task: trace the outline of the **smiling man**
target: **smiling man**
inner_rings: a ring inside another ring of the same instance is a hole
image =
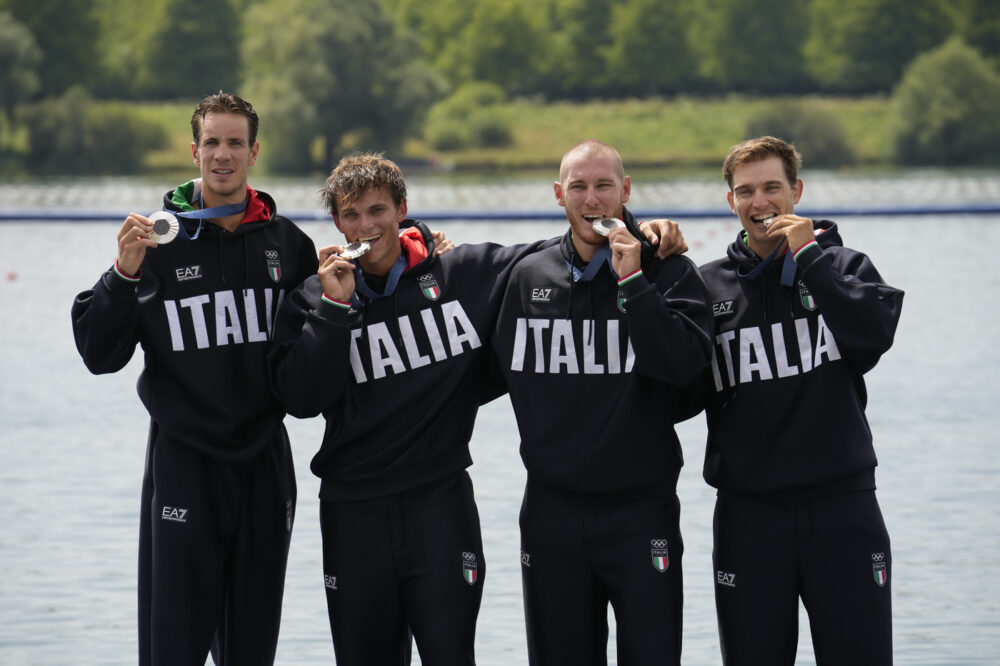
[[[323,414],[328,425],[311,470],[322,479],[320,493],[324,575],[331,631],[338,665],[376,666],[410,663],[411,631],[424,664],[474,664],[475,630],[486,571],[478,513],[467,468],[471,463],[469,440],[479,405],[500,394],[487,379],[485,355],[507,273],[519,258],[549,241],[507,248],[491,243],[463,246],[436,257],[436,242],[424,223],[407,218],[406,187],[399,167],[379,154],[346,156],[333,170],[323,190],[323,199],[347,245],[365,243],[369,250],[352,263],[343,244],[322,247],[320,269],[286,300],[275,327],[274,383],[289,412],[302,418]]]
[[[718,489],[714,521],[715,594],[724,664],[792,665],[797,650],[799,597],[807,609],[818,664],[892,664],[891,555],[888,535],[875,495],[875,453],[865,411],[867,396],[863,377],[892,345],[904,293],[885,284],[868,256],[844,247],[836,224],[795,214],[804,186],[797,173],[802,160],[794,147],[778,138],[762,137],[733,146],[722,170],[729,187],[727,198],[743,228],[723,258],[700,267],[711,293],[717,333],[712,368],[701,403],[706,406],[708,433],[704,471],[706,481]]]
[[[711,316],[706,288],[691,261],[681,255],[655,260],[652,247],[642,245],[639,224],[625,206],[632,188],[616,149],[593,139],[573,147],[563,158],[554,191],[557,203],[564,208],[570,229],[554,244],[523,259],[512,269],[492,344],[514,408],[521,439],[520,451],[528,476],[520,517],[523,592],[530,664],[607,664],[608,603],[616,614],[618,664],[680,664],[682,607],[682,551],[676,483],[682,462],[681,447],[673,428],[682,389],[708,366],[711,343]],[[594,230],[594,222],[611,217],[625,222],[606,236]]]
[[[115,372],[126,366],[138,343],[144,350],[144,367],[138,383],[139,396],[151,416],[141,503],[139,562],[139,664],[203,664],[212,644],[217,664],[272,664],[276,652],[286,563],[295,508],[296,486],[288,439],[282,421],[285,414],[270,389],[266,361],[272,322],[284,295],[318,267],[314,243],[289,220],[277,214],[272,198],[248,186],[248,172],[258,156],[257,114],[248,102],[225,92],[202,99],[192,115],[192,158],[201,175],[165,194],[163,208],[179,219],[178,237],[166,244],[148,217],[132,212],[118,231],[118,259],[92,289],[79,294],[72,308],[74,336],[83,361],[93,373]]]

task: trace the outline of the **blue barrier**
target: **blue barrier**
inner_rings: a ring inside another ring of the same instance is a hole
[[[816,219],[825,218],[834,219],[859,216],[888,216],[979,215],[1000,214],[1000,202],[996,203],[954,204],[935,206],[883,206],[840,208],[805,208],[795,211],[800,215]],[[541,210],[472,210],[420,211],[410,208],[415,218],[425,221],[499,221],[528,222],[565,219],[565,212],[560,208]],[[55,221],[96,222],[124,220],[129,211],[50,209],[0,209],[0,222],[25,221]],[[639,209],[632,212],[641,219],[667,218],[671,219],[718,218],[732,218],[733,212],[727,209],[668,210],[664,209]],[[282,211],[283,215],[297,222],[322,221],[330,220],[329,214],[320,210]]]

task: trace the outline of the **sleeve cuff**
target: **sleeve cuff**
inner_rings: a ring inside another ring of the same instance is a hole
[[[813,249],[820,252],[820,247],[817,241],[813,240],[798,248],[793,254],[793,259],[797,264],[801,263],[802,258]]]
[[[618,282],[618,286],[623,286],[635,280],[643,275],[641,267],[628,275],[619,278]]]
[[[130,276],[120,269],[117,259],[116,260],[113,267],[113,272],[120,278],[128,283],[135,284],[139,282],[141,277],[141,268],[138,275],[134,276]]]
[[[335,299],[328,297],[324,292],[321,297],[321,300],[326,303],[339,309],[346,311],[351,309],[352,305],[350,302],[345,302]]]

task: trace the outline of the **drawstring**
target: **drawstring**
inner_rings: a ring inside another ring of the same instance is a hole
[[[608,269],[615,280],[619,277],[613,268],[611,263],[612,253],[608,245],[604,245],[596,251],[591,260],[583,270],[573,265],[578,256],[574,246],[570,243],[570,259],[566,261],[569,272],[570,283],[569,298],[569,303],[567,307],[567,319],[572,319],[571,314],[573,292],[575,282],[591,282],[596,276],[603,265],[607,263]],[[594,289],[588,288],[590,310],[587,314],[590,320],[595,309],[593,301],[594,297]],[[592,325],[588,330],[586,344],[591,344],[594,329]]]

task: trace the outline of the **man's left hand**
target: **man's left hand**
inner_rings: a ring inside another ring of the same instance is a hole
[[[683,254],[689,249],[678,224],[674,221],[667,219],[655,219],[641,224],[640,230],[650,243],[657,246],[656,257],[662,259],[675,254]]]
[[[456,246],[451,240],[447,238],[444,232],[432,229],[431,233],[434,240],[435,248],[435,254],[439,256],[444,254],[456,248]]]

